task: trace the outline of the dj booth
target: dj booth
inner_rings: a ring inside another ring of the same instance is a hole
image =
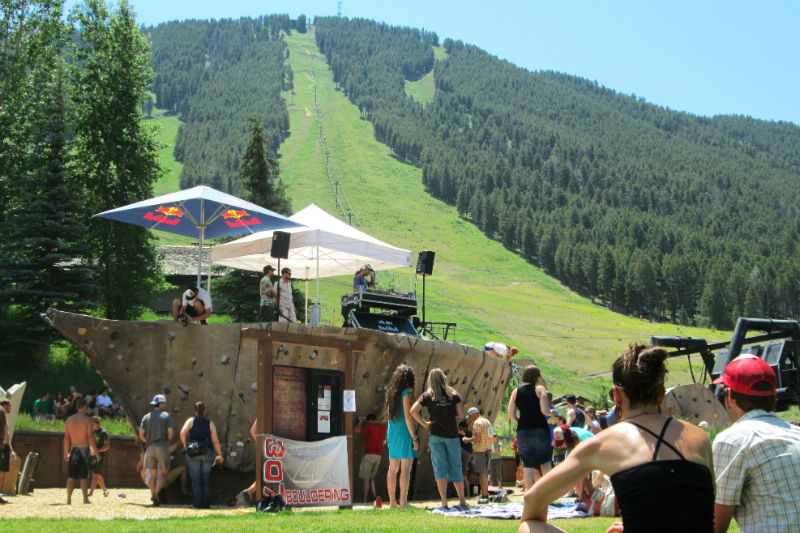
[[[346,294],[341,297],[341,309],[345,322],[345,326],[378,330],[393,333],[404,333],[409,335],[418,336],[417,328],[415,327],[416,315],[418,306],[417,299],[410,294],[399,293],[381,290],[370,289]]]

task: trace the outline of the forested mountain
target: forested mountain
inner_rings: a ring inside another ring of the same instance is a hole
[[[334,17],[315,19],[315,38],[340,87],[373,125],[377,139],[389,145],[399,158],[422,168],[424,185],[433,196],[457,206],[458,212],[509,248],[581,292],[621,312],[680,322],[729,327],[738,316],[800,317],[800,174],[800,129],[793,124],[765,122],[742,117],[703,118],[658,107],[580,78],[552,72],[530,72],[458,41],[444,40],[444,59],[434,61],[437,34],[373,22]],[[278,33],[292,28],[287,17],[267,17],[235,21],[170,23],[150,29],[159,104],[177,112],[185,123],[178,138],[175,155],[186,164],[182,181],[186,186],[235,174],[246,139],[248,114],[261,114],[274,151],[287,131],[286,108],[279,91],[291,84],[292,74],[282,63],[286,52]],[[432,100],[424,106],[406,94],[405,84],[432,72],[436,85]]]
[[[415,29],[399,29],[364,20],[316,18],[317,45],[326,56],[337,81],[375,127],[376,137],[390,145],[398,156],[422,167],[426,189],[434,196],[454,205],[485,232],[578,290],[623,312],[684,322],[704,317],[717,327],[729,327],[738,315],[797,317],[800,312],[799,199],[800,130],[794,125],[731,117],[703,118],[664,109],[575,77],[550,72],[532,73],[457,41],[444,41],[447,58],[434,64],[435,96],[425,107],[405,95],[403,78],[410,79],[398,60],[375,61],[376,56],[398,53],[406,64],[424,64],[436,39]]]
[[[250,116],[258,117],[262,122],[271,155],[275,155],[283,139],[288,135],[289,121],[286,105],[280,93],[291,86],[292,74],[285,62],[287,51],[281,32],[289,31],[295,24],[285,15],[275,15],[252,19],[173,22],[162,24],[148,30],[152,43],[152,65],[156,75],[153,87],[158,106],[178,114],[183,122],[176,139],[175,158],[184,164],[181,186],[187,188],[203,183],[239,195],[242,189],[234,178],[239,172],[240,159],[247,144],[251,129]]]

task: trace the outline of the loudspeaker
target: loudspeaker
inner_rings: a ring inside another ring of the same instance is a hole
[[[290,232],[274,231],[270,255],[274,258],[280,258],[284,259],[288,258],[288,253],[290,242]]]
[[[422,274],[426,276],[431,275],[433,269],[435,252],[425,250],[427,251],[420,251],[418,257],[416,269],[416,274]]]

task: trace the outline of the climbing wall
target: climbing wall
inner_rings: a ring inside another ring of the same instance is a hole
[[[132,421],[137,423],[150,409],[149,402],[157,392],[167,397],[167,407],[177,428],[193,413],[194,401],[203,400],[208,407],[210,417],[217,426],[225,458],[225,467],[249,471],[254,467],[255,445],[250,436],[249,429],[256,415],[257,393],[257,342],[242,339],[241,328],[260,328],[270,331],[273,345],[273,364],[278,365],[331,369],[339,368],[338,351],[282,342],[281,333],[355,340],[366,349],[354,353],[354,385],[356,392],[357,416],[372,413],[382,417],[385,407],[385,388],[394,369],[403,362],[414,367],[417,379],[415,395],[422,394],[429,370],[440,367],[464,400],[464,410],[475,405],[493,422],[510,376],[510,366],[504,361],[487,356],[483,351],[456,343],[362,329],[272,323],[250,324],[217,324],[185,327],[173,321],[141,322],[107,320],[50,309],[43,318],[87,354]],[[435,494],[427,431],[420,427],[420,460],[417,465],[412,489],[416,498]],[[364,447],[357,444],[354,464],[357,469]],[[381,474],[377,480],[380,485],[386,483]]]
[[[717,400],[708,388],[698,383],[674,387],[668,390],[662,405],[662,412],[669,415],[678,416],[693,423],[698,424],[702,421],[707,422],[709,426],[715,427],[720,430],[728,427],[731,423],[730,417],[722,403]]]

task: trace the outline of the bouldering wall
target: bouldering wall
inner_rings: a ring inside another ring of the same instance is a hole
[[[193,404],[200,399],[206,403],[210,417],[217,426],[227,469],[252,470],[256,449],[248,430],[256,417],[257,397],[257,342],[242,340],[242,328],[260,328],[271,332],[273,344],[273,364],[334,369],[337,365],[338,352],[281,342],[281,333],[355,340],[366,349],[355,353],[354,387],[356,391],[357,416],[373,413],[381,417],[384,411],[385,388],[395,367],[403,362],[414,367],[417,380],[415,396],[423,392],[428,372],[435,367],[441,368],[463,399],[465,409],[473,406],[483,409],[490,422],[495,420],[511,371],[507,362],[486,355],[483,351],[456,343],[362,329],[278,323],[241,324],[217,324],[185,327],[174,321],[142,322],[108,320],[50,309],[43,318],[87,354],[133,422],[137,424],[150,409],[149,403],[154,394],[165,394],[175,425],[179,428],[186,418],[193,416]],[[436,495],[426,431],[419,427],[420,453],[412,487],[415,498]],[[355,445],[354,469],[358,467],[364,447]],[[376,479],[385,491],[385,477],[381,473]],[[385,453],[381,472],[385,472],[388,459]]]
[[[703,421],[720,430],[727,428],[731,423],[730,417],[722,403],[717,400],[708,388],[698,383],[670,388],[667,392],[662,407],[662,412],[669,415],[678,416],[693,423],[698,424]]]

